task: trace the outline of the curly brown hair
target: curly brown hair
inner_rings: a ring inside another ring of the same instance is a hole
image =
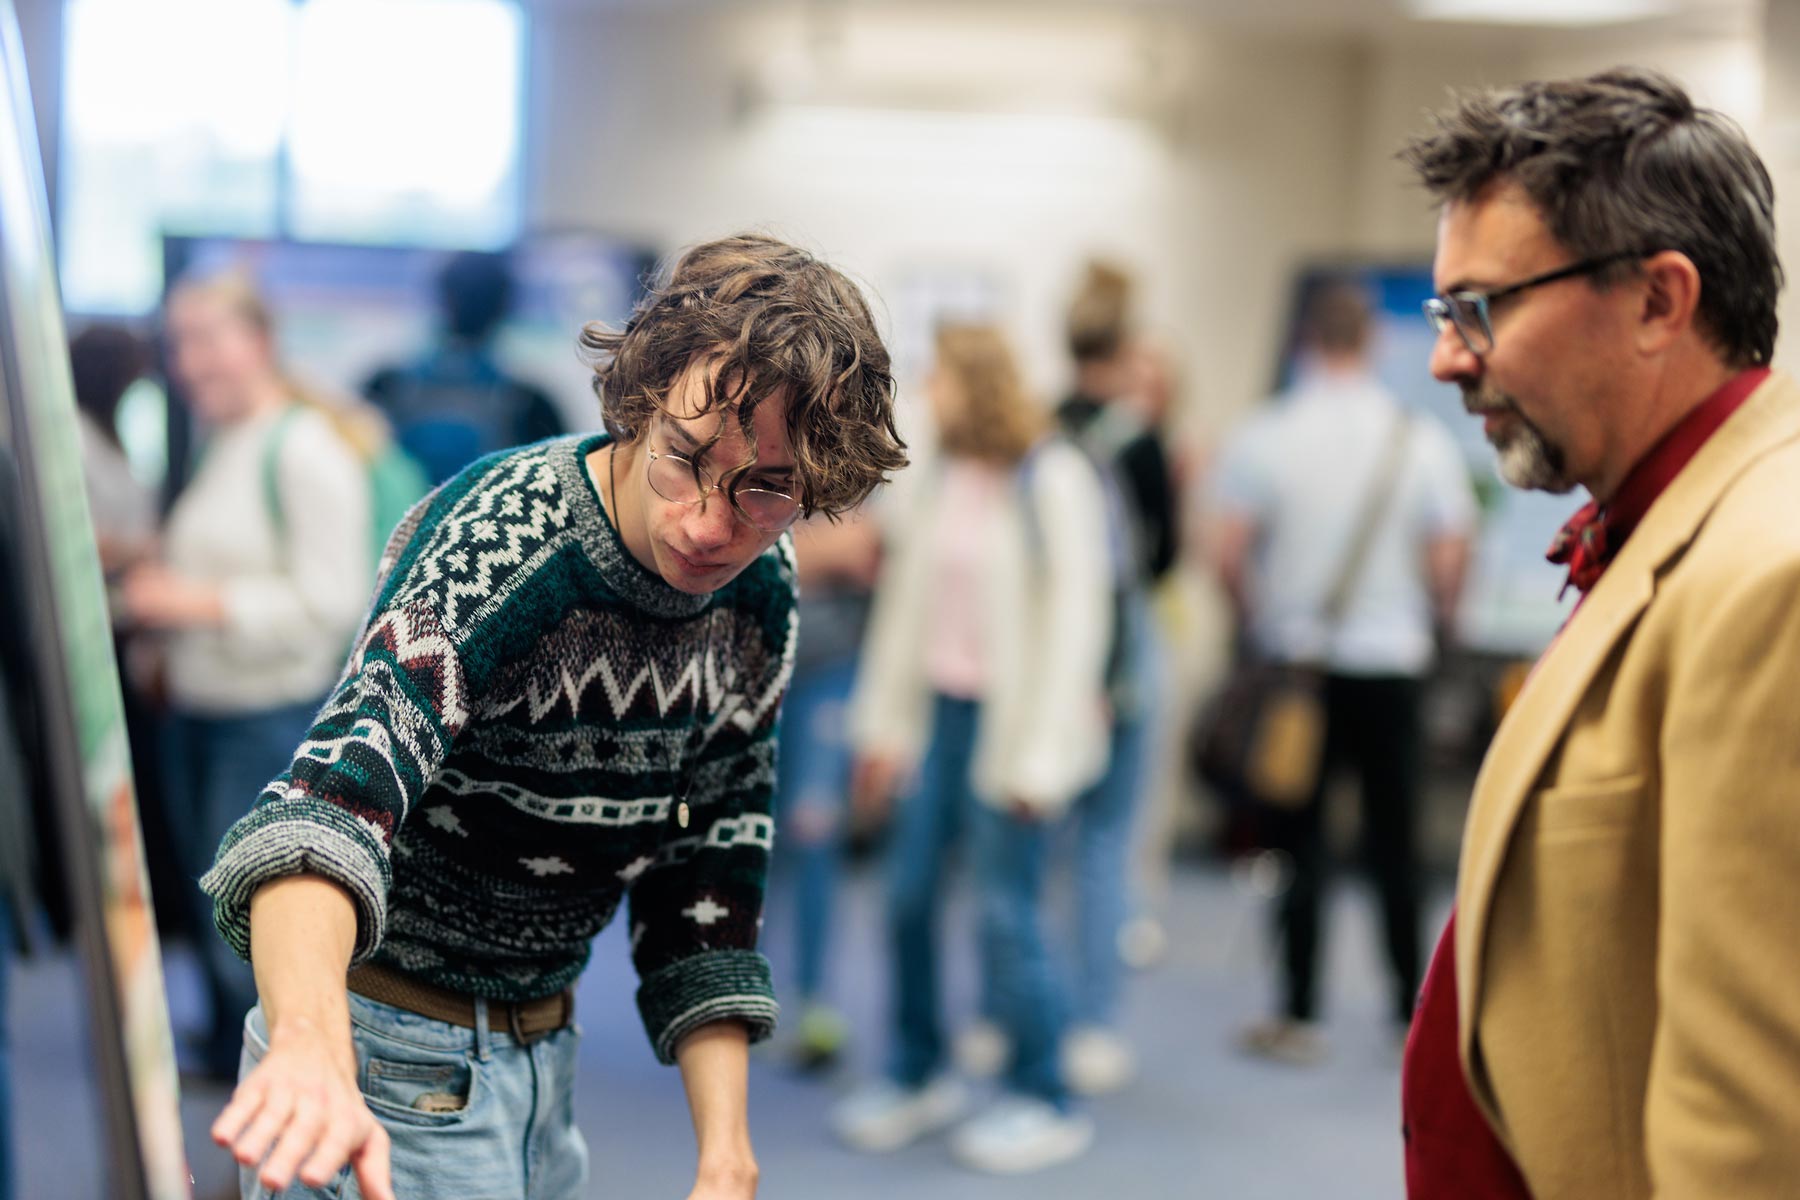
[[[712,367],[700,413],[733,407],[746,436],[754,443],[752,420],[757,406],[774,394],[787,397],[785,424],[794,456],[803,513],[835,516],[854,508],[908,460],[894,421],[894,381],[889,357],[861,291],[843,273],[793,246],[761,234],[741,234],[689,248],[662,269],[622,330],[591,322],[579,336],[608,432],[626,446],[643,437],[653,416],[668,412],[667,402],[684,370],[695,364]],[[720,481],[729,487],[735,471]]]
[[[937,366],[947,375],[961,402],[960,410],[940,428],[940,443],[945,453],[1010,466],[1019,463],[1048,426],[1046,414],[1031,401],[1006,338],[996,326],[979,323],[947,323],[936,331]]]

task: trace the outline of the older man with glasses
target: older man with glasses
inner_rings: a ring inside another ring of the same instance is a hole
[[[793,552],[783,532],[802,514],[847,512],[906,460],[893,421],[890,363],[859,290],[833,268],[775,240],[748,235],[691,249],[655,285],[622,331],[590,326],[584,335],[608,433],[551,440],[477,461],[413,509],[389,542],[371,614],[342,679],[291,763],[226,836],[203,886],[215,897],[219,931],[254,963],[260,1002],[247,1019],[240,1085],[212,1132],[240,1161],[244,1196],[265,1197],[298,1179],[310,1195],[340,1195],[350,1182],[369,1200],[580,1195],[588,1158],[572,1109],[576,1038],[571,986],[586,964],[592,939],[627,901],[640,1013],[658,1059],[680,1065],[699,1147],[694,1200],[747,1200],[758,1187],[746,1116],[747,1044],[768,1035],[776,1016],[767,962],[755,951],[770,842],[776,727],[796,630]]]
[[[1771,370],[1779,286],[1770,177],[1739,129],[1658,74],[1622,69],[1587,78],[1468,95],[1404,152],[1440,203],[1432,373],[1460,387],[1514,486],[1590,495],[1551,547],[1582,600],[1505,718],[1488,752],[1468,816],[1454,916],[1427,974],[1403,1072],[1409,1194],[1416,1198],[1789,1197],[1800,1179],[1800,843],[1800,708],[1793,695],[1800,668],[1800,534],[1800,388]]]

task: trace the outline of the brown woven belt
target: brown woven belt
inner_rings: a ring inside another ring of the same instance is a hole
[[[349,990],[368,999],[464,1028],[476,1029],[476,1006],[474,997],[425,982],[379,964],[367,963],[350,970],[347,981]],[[567,988],[551,996],[524,1002],[488,1001],[489,1028],[509,1032],[521,1043],[529,1044],[572,1024],[574,1012],[573,990]]]

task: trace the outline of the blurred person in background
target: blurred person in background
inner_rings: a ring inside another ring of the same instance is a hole
[[[1163,579],[1174,564],[1180,547],[1177,499],[1160,425],[1168,407],[1170,390],[1157,375],[1156,349],[1138,338],[1133,319],[1133,286],[1129,275],[1115,265],[1090,261],[1067,311],[1065,333],[1075,372],[1073,390],[1056,409],[1057,421],[1071,437],[1116,476],[1131,517],[1137,568],[1146,586]]]
[[[166,807],[175,837],[211,1008],[201,1059],[203,1074],[225,1083],[235,1078],[245,1016],[257,998],[250,970],[213,931],[210,908],[196,885],[221,837],[252,797],[280,772],[336,677],[371,587],[370,492],[362,459],[328,409],[288,376],[277,354],[271,315],[247,276],[226,273],[178,281],[166,300],[165,325],[171,379],[207,434],[197,467],[167,518],[158,559],[133,566],[121,581],[118,609],[122,623],[163,636],[168,710],[163,750]]]
[[[153,368],[153,347],[134,332],[120,325],[98,324],[85,328],[70,341],[70,352],[85,488],[102,568],[109,579],[119,579],[135,564],[156,554],[157,515],[155,494],[134,475],[117,432],[117,416],[123,396]],[[163,723],[156,635],[134,638],[115,615],[115,661],[119,664],[122,702],[153,894],[165,900],[156,910],[159,927],[211,939],[210,923],[194,930],[189,920],[196,907],[185,900],[195,877],[186,873],[191,857],[177,852],[176,835],[164,796],[162,754]]]
[[[1239,1046],[1252,1053],[1298,1064],[1315,1061],[1326,1048],[1317,1028],[1319,943],[1329,862],[1325,805],[1335,767],[1355,767],[1360,782],[1362,858],[1379,893],[1392,980],[1391,1016],[1399,1037],[1409,1024],[1420,980],[1419,877],[1415,836],[1424,763],[1423,686],[1456,614],[1476,511],[1466,468],[1446,429],[1428,419],[1411,416],[1369,370],[1372,313],[1361,289],[1338,280],[1319,287],[1302,315],[1306,364],[1291,393],[1263,406],[1223,447],[1214,475],[1214,562],[1252,653],[1277,662],[1317,665],[1325,672],[1324,766],[1311,796],[1295,808],[1263,806],[1266,843],[1290,856],[1291,874],[1277,919],[1281,982],[1278,1013],[1243,1030]],[[1373,519],[1366,547],[1336,627],[1326,627],[1327,596],[1364,522]],[[1370,498],[1385,486],[1384,502],[1372,516]]]
[[[826,1068],[838,1060],[848,1035],[847,1023],[828,999],[826,972],[839,875],[850,805],[851,757],[847,712],[879,563],[879,537],[876,524],[859,512],[839,521],[812,519],[795,526],[794,539],[799,581],[799,626],[793,675],[782,715],[776,810],[785,851],[776,852],[792,875],[795,963],[798,1017],[788,1049],[793,1064],[808,1071]]]
[[[471,251],[451,256],[436,281],[441,325],[437,342],[413,363],[382,368],[364,384],[364,395],[387,416],[403,449],[423,467],[431,484],[439,484],[481,456],[565,433],[564,423],[552,399],[543,389],[510,375],[497,360],[494,343],[498,329],[510,310],[514,282],[505,255]]]
[[[244,1196],[261,1198],[298,1180],[314,1196],[353,1191],[372,1200],[581,1195],[589,1156],[573,1117],[578,1035],[572,990],[599,933],[626,904],[642,1026],[659,1062],[679,1066],[696,1137],[694,1200],[749,1200],[759,1185],[747,1114],[748,1045],[769,1035],[777,1015],[768,962],[756,951],[769,849],[778,713],[793,661],[795,568],[787,530],[800,516],[848,513],[906,460],[893,420],[890,362],[861,292],[835,268],[775,239],[747,234],[694,247],[667,266],[621,330],[591,324],[581,334],[608,432],[558,438],[478,461],[413,509],[392,538],[374,603],[343,675],[296,752],[226,837],[204,882],[229,945],[254,963],[260,1001],[244,1025],[241,1083],[211,1131],[237,1157]]]
[[[1782,281],[1773,180],[1741,127],[1658,73],[1623,67],[1594,76],[1464,93],[1402,152],[1440,208],[1431,300],[1432,375],[1459,388],[1512,487],[1589,495],[1550,546],[1581,600],[1508,711],[1486,754],[1468,812],[1453,915],[1431,964],[1402,1072],[1407,1192],[1417,1200],[1588,1200],[1595,1197],[1793,1197],[1800,1177],[1800,849],[1800,707],[1793,694],[1800,674],[1800,537],[1800,387],[1773,369]]]
[[[1145,912],[1131,871],[1134,818],[1150,780],[1163,682],[1160,635],[1147,596],[1172,568],[1180,545],[1175,487],[1153,406],[1166,405],[1168,389],[1158,389],[1153,360],[1134,335],[1132,282],[1125,272],[1104,262],[1091,262],[1068,309],[1065,333],[1075,372],[1074,390],[1056,410],[1059,426],[1097,466],[1116,497],[1109,537],[1113,555],[1124,563],[1114,590],[1108,688],[1112,716],[1107,772],[1075,803],[1078,901],[1075,1007],[1065,1049],[1069,1080],[1077,1089],[1094,1095],[1122,1088],[1135,1073],[1134,1054],[1116,1029],[1119,996],[1125,960],[1148,961],[1162,939],[1159,925]]]
[[[32,795],[43,792],[36,777],[41,767],[28,644],[30,633],[21,556],[21,482],[11,446],[0,440],[0,611],[10,615],[0,630],[0,1200],[12,1200],[14,1181],[11,1110],[10,1023],[7,979],[19,931],[33,911],[34,873]]]
[[[888,849],[893,1039],[886,1077],[848,1097],[833,1113],[834,1128],[849,1145],[872,1152],[896,1149],[955,1122],[968,1105],[967,1089],[946,1068],[939,989],[943,958],[936,928],[945,893],[945,862],[958,839],[968,843],[977,897],[986,1006],[1012,1050],[1001,1100],[957,1130],[951,1149],[967,1165],[993,1171],[1033,1170],[1076,1156],[1092,1141],[1091,1121],[1072,1111],[1058,1052],[1070,1005],[1043,931],[1043,879],[1055,822],[1106,768],[1105,666],[1112,623],[1106,497],[1094,466],[1047,423],[1026,394],[1003,334],[986,324],[941,328],[929,392],[940,435],[941,463],[897,512],[851,712],[859,804],[878,803],[912,780],[898,806]]]
[[[134,476],[115,425],[120,404],[127,390],[152,368],[152,348],[133,332],[119,325],[98,324],[87,327],[70,341],[70,358],[75,394],[85,488],[103,569],[110,575],[150,551],[156,532],[156,503],[152,492]]]

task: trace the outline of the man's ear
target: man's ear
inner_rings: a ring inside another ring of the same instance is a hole
[[[1645,284],[1638,316],[1638,346],[1641,351],[1653,354],[1662,352],[1694,326],[1701,293],[1701,282],[1697,268],[1689,257],[1680,251],[1666,250],[1644,259],[1642,277]]]

